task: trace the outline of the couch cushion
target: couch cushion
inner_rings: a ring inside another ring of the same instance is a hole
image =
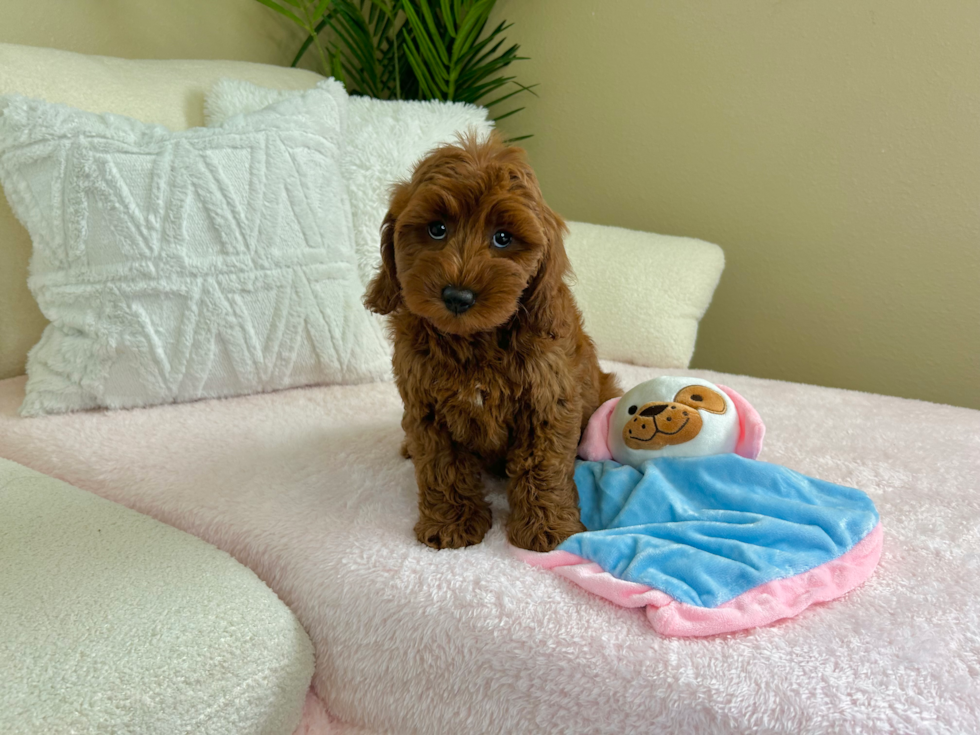
[[[69,105],[92,112],[111,112],[132,117],[143,122],[158,123],[176,131],[203,124],[204,92],[220,77],[233,77],[268,86],[297,89],[312,87],[321,77],[309,71],[242,62],[129,60],[83,55],[57,50],[5,44],[0,44],[0,94],[16,93]],[[23,373],[28,350],[38,341],[46,323],[27,287],[27,271],[31,250],[31,242],[27,232],[15,218],[4,197],[0,197],[0,378]]]
[[[291,612],[254,573],[211,545],[160,522],[12,462],[0,459],[0,672],[0,731],[7,733],[210,733],[282,735],[298,725],[313,669],[312,643]]]
[[[481,544],[465,549],[436,551],[415,540],[417,490],[412,462],[400,457],[402,407],[395,385],[327,386],[137,410],[22,419],[15,412],[23,393],[23,377],[0,382],[0,454],[49,472],[206,538],[253,568],[287,600],[313,638],[317,653],[316,691],[339,718],[391,733],[724,733],[905,732],[920,730],[949,733],[975,732],[980,713],[977,663],[980,658],[980,509],[975,492],[980,471],[980,412],[895,398],[743,377],[695,372],[704,379],[732,387],[753,404],[769,426],[762,460],[869,493],[880,513],[886,536],[880,567],[866,584],[838,601],[812,608],[783,624],[734,635],[692,640],[659,637],[640,611],[619,608],[554,575],[514,559],[505,539],[506,500],[498,483],[489,482],[495,524]],[[627,387],[654,377],[659,371],[606,362]]]
[[[577,222],[568,222],[570,234],[566,239],[566,249],[575,274],[572,289],[583,315],[586,330],[594,341],[600,358],[662,368],[683,368],[688,366],[694,352],[699,322],[709,305],[724,268],[724,254],[720,246],[697,239],[663,235]]]

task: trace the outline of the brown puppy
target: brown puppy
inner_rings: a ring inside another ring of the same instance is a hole
[[[434,151],[418,165],[410,181],[396,186],[382,229],[381,264],[365,295],[365,305],[377,313],[390,314],[389,326],[394,340],[393,368],[404,406],[405,453],[414,459],[419,498],[418,540],[436,548],[455,548],[479,543],[491,525],[491,511],[483,493],[481,471],[489,467],[505,467],[511,512],[507,527],[508,538],[515,546],[538,551],[551,550],[570,535],[582,530],[573,475],[577,444],[590,415],[603,401],[620,394],[613,376],[600,371],[592,341],[583,331],[581,315],[564,280],[570,269],[563,244],[564,222],[545,204],[534,175],[520,149],[505,146],[495,136],[485,143],[469,137]]]

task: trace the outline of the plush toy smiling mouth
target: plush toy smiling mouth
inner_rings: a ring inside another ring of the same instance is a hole
[[[627,435],[624,435],[624,442],[630,447],[635,449],[644,448],[650,448],[657,449],[668,444],[680,442],[670,440],[670,438],[679,436],[691,422],[690,418],[685,418],[682,425],[673,431],[668,431],[660,427],[657,423],[657,419],[653,417],[650,421],[653,428],[653,434],[645,438],[636,433],[627,425]],[[639,427],[638,432],[644,432],[648,426],[637,417],[631,424],[636,423]],[[671,421],[673,417],[668,417],[667,422]],[[695,433],[700,430],[696,428]],[[650,445],[650,441],[655,443]]]
[[[652,401],[641,406],[629,405],[628,414],[634,417],[623,426],[623,441],[630,449],[647,449],[658,450],[666,446],[681,444],[693,440],[701,431],[704,425],[700,410],[719,415],[727,413],[727,406],[722,395],[711,388],[701,385],[689,385],[677,392],[672,401]]]

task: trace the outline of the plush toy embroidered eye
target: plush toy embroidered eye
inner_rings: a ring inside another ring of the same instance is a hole
[[[765,428],[756,410],[734,390],[701,379],[688,377],[663,376],[635,386],[622,397],[607,401],[593,415],[584,434],[579,453],[583,459],[598,461],[610,459],[638,468],[646,460],[667,457],[689,457],[733,453],[752,459],[757,457],[761,449]]]

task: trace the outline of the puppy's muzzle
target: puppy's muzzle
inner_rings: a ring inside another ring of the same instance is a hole
[[[472,290],[466,289],[459,289],[448,284],[442,291],[441,295],[446,308],[451,312],[457,316],[465,312],[472,307],[476,299],[476,295]]]

